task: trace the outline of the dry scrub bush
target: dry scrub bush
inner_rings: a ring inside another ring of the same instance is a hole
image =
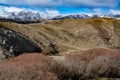
[[[43,49],[42,53],[46,55],[54,55],[58,53],[59,53],[58,50],[58,48],[55,43],[54,45],[51,41],[49,45],[49,46],[44,49]]]
[[[58,76],[61,80],[82,80],[80,79],[84,80],[89,79],[87,80],[94,78],[105,78],[103,77],[110,78],[120,78],[120,52],[116,51],[114,51],[106,49],[98,48],[100,49],[91,49],[78,54],[69,54],[65,56],[65,60],[61,61],[63,62],[58,63],[54,63],[54,65],[51,65],[54,67],[54,71]]]
[[[10,59],[0,62],[0,80],[88,80],[95,78],[120,78],[120,52],[118,51],[114,51],[106,49],[101,49],[101,48],[99,49],[91,49],[78,54],[70,54],[66,55],[64,59],[59,61],[54,61],[48,57],[44,55],[35,53],[33,54],[23,54],[15,58]]]
[[[58,80],[57,77],[52,71],[49,65],[51,60],[51,59],[48,58],[48,57],[41,54],[33,53],[35,54],[24,54],[17,57],[13,59],[6,60],[0,63],[0,80]]]

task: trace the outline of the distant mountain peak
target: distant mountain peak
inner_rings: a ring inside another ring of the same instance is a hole
[[[41,12],[27,11],[21,11],[17,13],[13,12],[5,14],[0,14],[0,18],[10,19],[21,20],[34,20],[49,19],[57,20],[62,19],[76,19],[91,18],[106,17],[111,18],[115,18],[120,19],[120,14],[111,14],[113,13],[107,14],[91,14],[83,13],[75,14],[61,15],[63,14],[55,15],[48,12]]]

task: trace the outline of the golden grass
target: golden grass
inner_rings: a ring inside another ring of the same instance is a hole
[[[117,43],[119,44],[119,41],[117,42],[116,41],[118,36],[120,36],[119,32],[120,28],[119,29],[120,21],[120,20],[118,20],[110,18],[93,18],[89,19],[80,19],[74,20],[74,19],[56,20],[44,21],[40,23],[29,24],[23,25],[14,23],[4,22],[0,22],[0,24],[2,24],[6,26],[15,31],[16,31],[21,35],[28,38],[34,42],[38,44],[39,47],[41,47],[41,42],[43,46],[49,45],[49,42],[52,41],[57,43],[57,46],[59,46],[59,50],[64,51],[61,53],[67,52],[63,49],[67,48],[69,51],[69,48],[73,47],[74,48],[81,50],[93,48],[99,47],[104,48],[119,48],[119,45],[114,45]],[[115,44],[112,42],[116,42]]]

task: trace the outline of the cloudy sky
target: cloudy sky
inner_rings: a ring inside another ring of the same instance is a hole
[[[25,10],[39,11],[42,12],[49,12],[57,14],[67,14],[82,13],[102,13],[107,14],[108,12],[111,13],[115,13],[113,14],[120,13],[120,0],[0,0],[0,13],[9,12],[17,12]]]

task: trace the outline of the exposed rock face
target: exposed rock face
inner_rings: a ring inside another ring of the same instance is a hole
[[[0,59],[3,59],[7,56],[4,55],[6,51],[1,47],[3,46],[0,46]]]
[[[11,30],[5,27],[4,28],[1,24],[0,29],[0,46],[1,44],[0,49],[0,58],[2,55],[2,57],[6,56],[4,57],[15,56],[22,54],[20,53],[29,52],[39,52],[42,50],[37,46],[36,45],[36,44],[30,41],[25,38],[24,38],[14,31]]]

